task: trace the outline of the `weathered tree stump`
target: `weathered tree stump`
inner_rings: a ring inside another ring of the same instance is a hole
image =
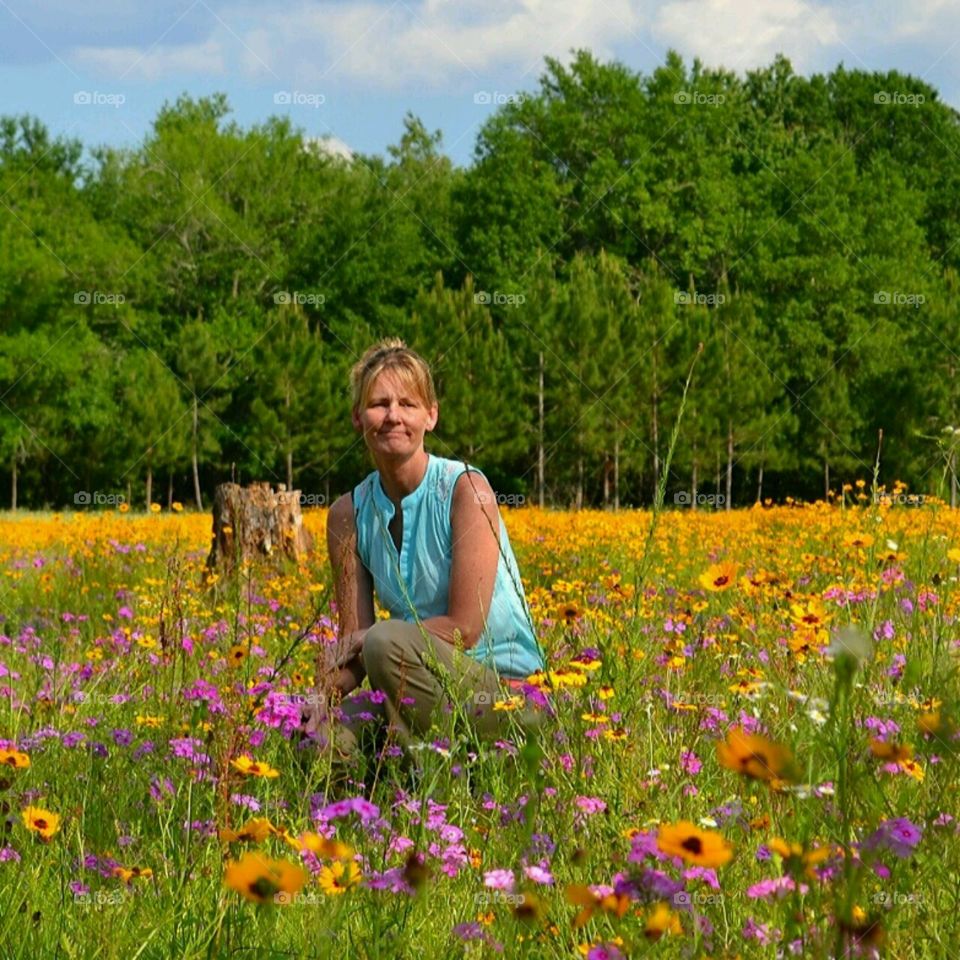
[[[235,564],[256,559],[286,557],[297,561],[312,549],[313,537],[303,525],[300,504],[300,491],[287,491],[282,484],[275,493],[268,482],[256,482],[244,488],[235,483],[219,484],[215,491],[213,510],[213,533],[210,553],[207,559],[207,568],[226,572],[234,568]]]

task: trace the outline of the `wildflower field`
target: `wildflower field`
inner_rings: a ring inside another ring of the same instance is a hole
[[[606,513],[509,510],[505,517],[549,667],[496,706],[510,715],[526,696],[546,714],[538,735],[484,743],[471,740],[456,711],[438,718],[435,735],[404,765],[394,744],[351,796],[329,791],[329,757],[291,735],[312,685],[318,648],[336,638],[322,510],[305,515],[318,545],[310,562],[277,573],[249,569],[233,579],[203,577],[211,519],[182,512],[7,515],[0,519],[0,904],[0,957],[9,958],[416,957],[846,957],[942,957],[954,954],[960,895],[957,692],[960,514],[935,500],[869,497],[860,486],[844,492],[842,502],[772,506],[729,512]]]

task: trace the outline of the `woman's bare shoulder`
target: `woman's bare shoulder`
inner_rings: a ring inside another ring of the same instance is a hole
[[[331,506],[328,515],[328,529],[334,531],[340,535],[348,535],[354,532],[355,524],[352,492],[341,495]]]

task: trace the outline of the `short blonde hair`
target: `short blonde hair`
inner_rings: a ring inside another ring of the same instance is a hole
[[[428,408],[437,403],[435,387],[429,366],[420,355],[411,349],[400,338],[386,338],[368,349],[351,369],[350,376],[353,411],[357,410],[367,402],[373,384],[379,374],[387,370],[396,374],[403,386],[413,391]]]

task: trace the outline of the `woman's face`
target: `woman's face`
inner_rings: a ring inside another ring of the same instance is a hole
[[[371,387],[367,404],[352,414],[355,428],[363,434],[364,440],[374,456],[405,460],[422,447],[425,433],[435,427],[438,416],[438,405],[427,408],[420,397],[403,386],[398,377],[392,371],[386,370],[377,376]]]

